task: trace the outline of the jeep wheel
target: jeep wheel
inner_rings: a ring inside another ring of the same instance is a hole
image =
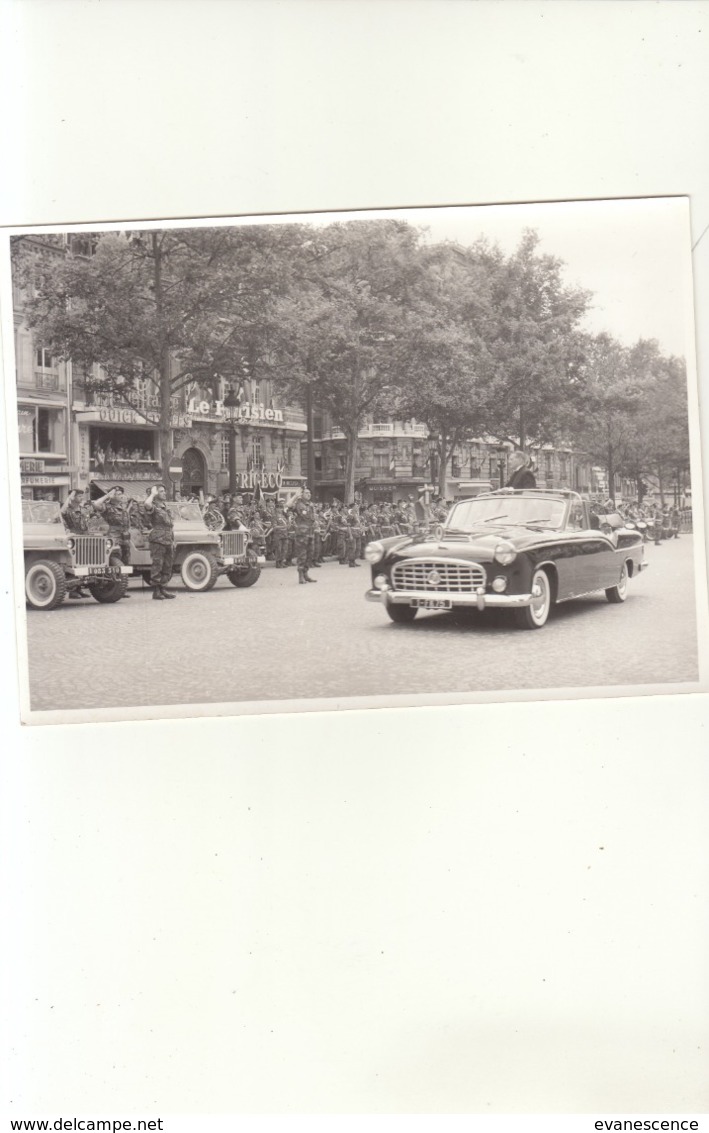
[[[63,601],[67,592],[67,586],[64,570],[59,564],[49,560],[33,562],[26,571],[25,584],[25,589],[27,604],[34,609],[50,610],[59,606]]]
[[[254,551],[249,548],[246,552],[246,565],[245,569],[233,569],[227,572],[227,576],[232,585],[239,588],[245,588],[254,585],[259,578],[262,570],[258,564],[257,557]]]
[[[187,554],[181,565],[181,578],[184,585],[188,590],[200,592],[210,590],[215,584],[219,575],[219,570],[217,558],[212,552],[202,551],[193,551]]]
[[[94,599],[101,604],[115,603],[124,597],[128,587],[128,577],[122,575],[117,579],[109,581],[93,581],[87,587]],[[122,566],[122,559],[120,554],[114,554],[109,561],[111,566]]]

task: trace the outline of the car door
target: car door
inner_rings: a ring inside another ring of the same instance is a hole
[[[576,552],[574,559],[574,593],[580,595],[601,589],[606,589],[616,582],[619,569],[616,548],[613,535],[591,527],[590,515],[587,503],[580,500],[571,505],[569,516],[570,535],[574,541]]]

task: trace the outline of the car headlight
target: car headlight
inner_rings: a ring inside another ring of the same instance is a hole
[[[75,547],[75,541],[73,538],[69,538],[67,541],[68,546],[69,550],[73,551]]]
[[[110,551],[113,546],[113,541],[107,537],[106,542],[106,551]]]
[[[367,562],[374,564],[380,561],[383,557],[385,553],[385,549],[381,543],[377,541],[373,541],[365,547],[364,556]]]
[[[509,565],[514,561],[517,555],[517,551],[511,543],[507,542],[501,542],[496,545],[494,552],[494,560],[503,565]]]

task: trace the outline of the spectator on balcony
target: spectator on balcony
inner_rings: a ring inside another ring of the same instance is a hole
[[[536,480],[531,468],[532,462],[530,456],[520,450],[516,450],[510,455],[508,467],[510,474],[506,486],[516,489],[531,489],[536,488]]]

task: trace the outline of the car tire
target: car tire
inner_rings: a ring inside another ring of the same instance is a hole
[[[49,560],[41,560],[33,563],[27,568],[25,578],[25,591],[27,604],[34,609],[51,610],[61,605],[67,593],[67,585],[64,570],[59,563]]]
[[[552,583],[548,573],[543,569],[538,569],[533,576],[531,586],[531,591],[534,597],[531,605],[514,611],[516,624],[523,629],[535,630],[543,628],[547,621],[553,604],[553,598]]]
[[[257,562],[257,556],[251,549],[247,549],[246,555],[247,565],[246,569],[235,569],[227,571],[227,577],[232,585],[238,588],[246,588],[254,585],[260,577],[261,569]]]
[[[128,576],[122,576],[111,582],[91,582],[87,587],[93,598],[101,604],[111,604],[117,602],[123,598],[128,588]],[[109,562],[112,567],[122,565],[122,558],[119,553],[111,556]]]
[[[391,620],[398,624],[407,624],[413,621],[418,612],[418,608],[401,604],[385,603],[386,612]]]
[[[623,603],[627,598],[628,580],[628,572],[627,563],[623,562],[620,578],[618,584],[605,590],[605,594],[608,601],[613,604]]]
[[[217,558],[212,552],[198,551],[192,551],[185,556],[180,568],[182,582],[186,589],[196,592],[203,592],[211,589],[215,584],[219,575],[219,570]]]

